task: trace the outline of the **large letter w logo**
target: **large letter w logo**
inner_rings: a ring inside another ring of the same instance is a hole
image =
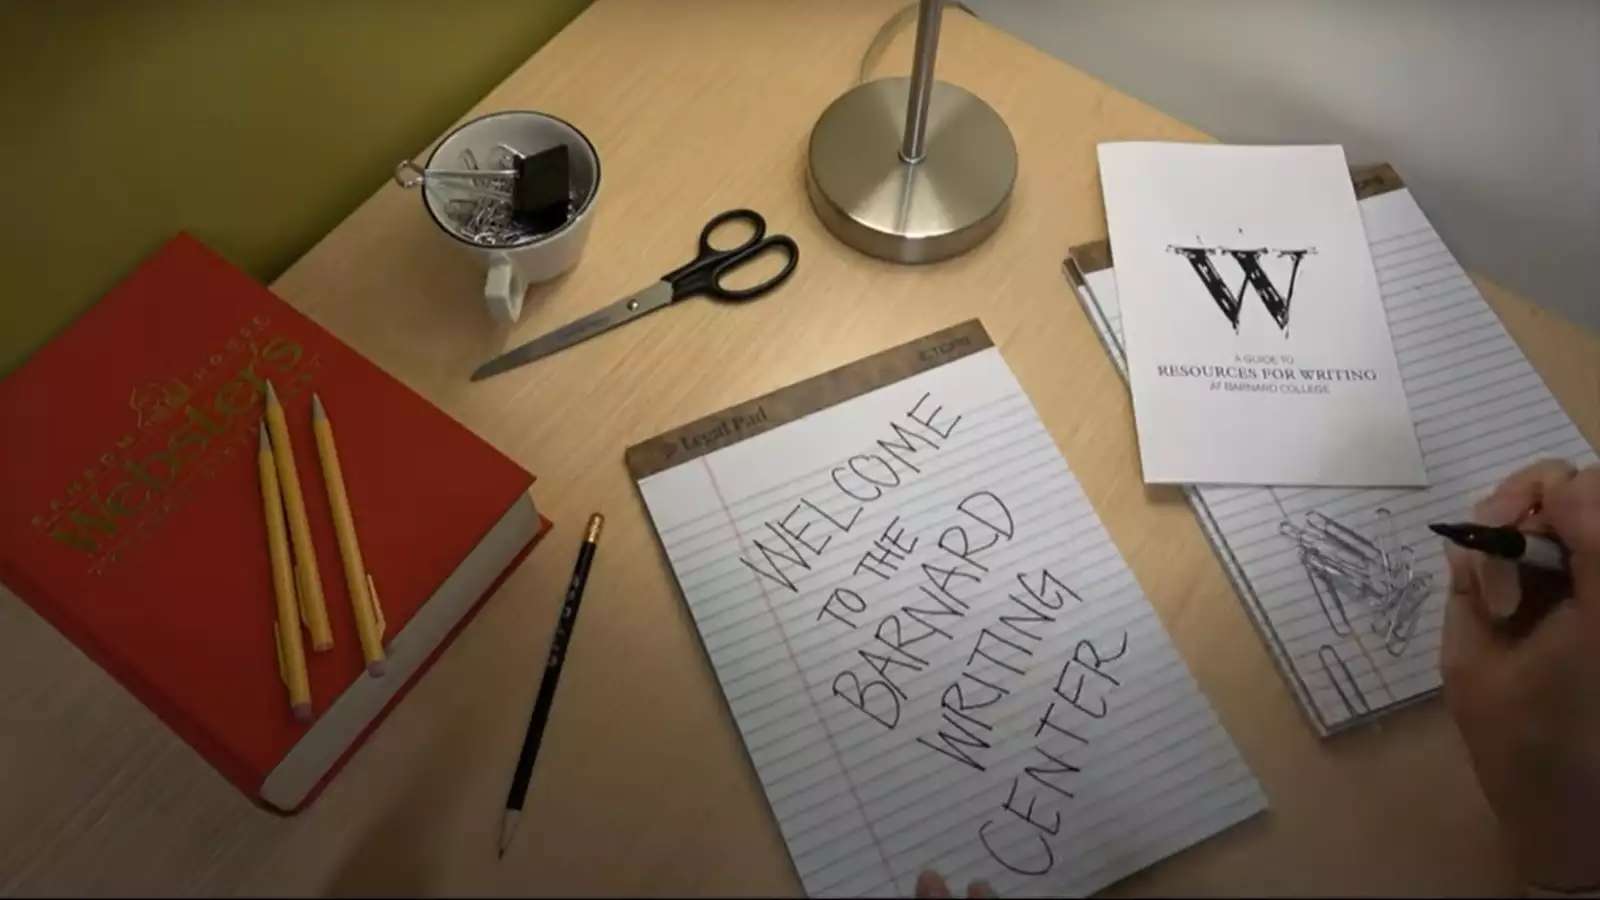
[[[1290,308],[1299,267],[1305,256],[1315,252],[1314,248],[1291,250],[1248,249],[1196,246],[1170,246],[1168,250],[1186,258],[1213,300],[1237,333],[1246,287],[1253,289],[1279,328],[1286,333],[1290,317]],[[1287,288],[1280,292],[1261,266],[1262,257],[1269,255],[1290,260]],[[1230,290],[1213,264],[1213,258],[1230,257],[1242,271],[1243,279],[1237,291]]]

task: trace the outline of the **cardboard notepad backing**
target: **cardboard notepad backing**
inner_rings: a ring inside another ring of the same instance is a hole
[[[1427,522],[1468,518],[1473,503],[1516,469],[1543,456],[1565,458],[1580,466],[1595,462],[1596,455],[1443,243],[1393,169],[1386,165],[1355,170],[1354,181],[1404,384],[1432,486],[1420,489],[1300,488],[1191,485],[1183,488],[1232,583],[1316,732],[1323,737],[1434,694],[1440,686],[1438,656],[1448,580],[1442,546],[1426,529]],[[1279,533],[1280,523],[1313,510],[1358,527],[1382,520],[1394,526],[1398,540],[1416,549],[1415,566],[1431,575],[1433,584],[1410,640],[1398,649],[1372,633],[1364,608],[1318,590],[1298,558],[1297,544]],[[1126,376],[1112,250],[1104,241],[1072,248],[1065,263],[1066,274],[1113,361]]]

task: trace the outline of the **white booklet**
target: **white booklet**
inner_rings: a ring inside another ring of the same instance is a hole
[[[1102,183],[1126,338],[1127,360],[1144,476],[1147,483],[1336,486],[1423,486],[1427,477],[1393,348],[1371,255],[1340,146],[1254,147],[1161,143],[1114,143],[1099,145]]]
[[[920,870],[934,867],[959,886],[982,877],[1004,897],[1088,894],[1261,811],[1265,799],[1019,384],[980,324],[971,321],[752,400],[629,449],[628,461],[806,892],[813,896],[909,896]]]

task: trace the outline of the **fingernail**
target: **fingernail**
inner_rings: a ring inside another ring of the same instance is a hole
[[[1489,596],[1490,613],[1496,620],[1505,620],[1510,618],[1516,613],[1519,603],[1515,596],[1503,594]]]

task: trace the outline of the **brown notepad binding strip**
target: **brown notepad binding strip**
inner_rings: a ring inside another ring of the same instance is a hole
[[[642,479],[877,389],[993,346],[992,341],[979,320],[974,319],[898,346],[702,418],[627,449],[625,459],[634,480]]]

